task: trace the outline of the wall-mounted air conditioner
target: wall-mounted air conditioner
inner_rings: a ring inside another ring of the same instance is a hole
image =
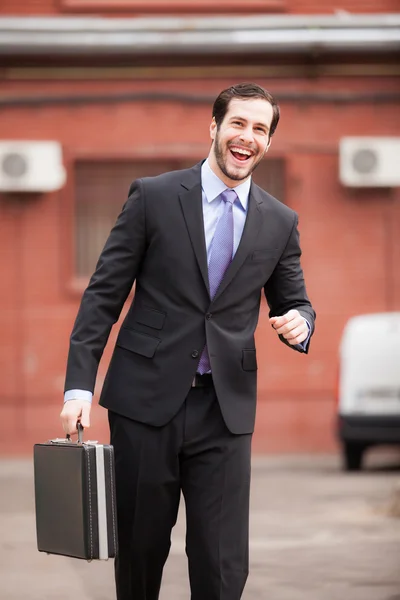
[[[340,140],[339,153],[339,166],[340,180],[345,186],[360,187],[392,187],[400,185],[400,137],[345,137]]]
[[[59,189],[65,184],[66,174],[62,162],[62,151],[61,146],[58,142],[50,141],[11,141],[0,140],[0,192],[51,192]]]

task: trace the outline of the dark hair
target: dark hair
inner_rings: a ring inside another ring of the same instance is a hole
[[[266,90],[254,83],[240,83],[222,91],[216,99],[213,106],[212,115],[216,122],[218,129],[221,124],[228,110],[230,101],[235,98],[245,100],[258,98],[266,100],[271,104],[273,111],[273,115],[269,134],[269,138],[273,135],[278,125],[280,114],[279,106],[273,96]]]

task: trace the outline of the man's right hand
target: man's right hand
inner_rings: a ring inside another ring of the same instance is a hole
[[[77,433],[77,422],[79,421],[84,429],[90,427],[90,419],[91,403],[85,400],[69,400],[65,402],[62,410],[60,416],[63,428],[66,434],[72,434]]]

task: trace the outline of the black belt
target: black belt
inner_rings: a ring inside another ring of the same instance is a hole
[[[212,375],[211,373],[200,374],[196,373],[195,375],[192,383],[192,387],[211,387],[213,386],[213,382]]]

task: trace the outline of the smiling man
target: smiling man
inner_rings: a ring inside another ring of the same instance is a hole
[[[232,182],[238,182],[246,180],[261,161],[269,147],[272,133],[269,128],[276,127],[279,117],[278,106],[259,98],[250,98],[245,104],[242,99],[231,99],[228,111],[225,115],[225,107],[222,100],[217,101],[210,130],[213,141],[213,146],[209,156],[210,165],[213,170],[228,186],[232,186]],[[268,97],[273,101],[272,97],[267,93]]]
[[[306,293],[301,266],[296,214],[253,183],[250,176],[267,152],[279,120],[279,109],[273,97],[257,84],[239,84],[221,92],[214,104],[210,132],[212,143],[208,159],[189,169],[134,181],[127,201],[109,237],[82,301],[71,337],[62,420],[65,432],[74,433],[77,420],[88,428],[92,396],[99,362],[111,330],[135,281],[135,297],[120,330],[99,403],[108,409],[112,444],[115,448],[119,549],[115,565],[117,600],[158,600],[163,568],[169,552],[171,528],[175,525],[181,491],[186,503],[187,531],[186,545],[192,600],[240,600],[248,574],[248,533],[251,441],[255,418],[257,361],[254,334],[263,290],[270,308],[270,323],[285,344],[306,354],[314,327],[315,314]]]

